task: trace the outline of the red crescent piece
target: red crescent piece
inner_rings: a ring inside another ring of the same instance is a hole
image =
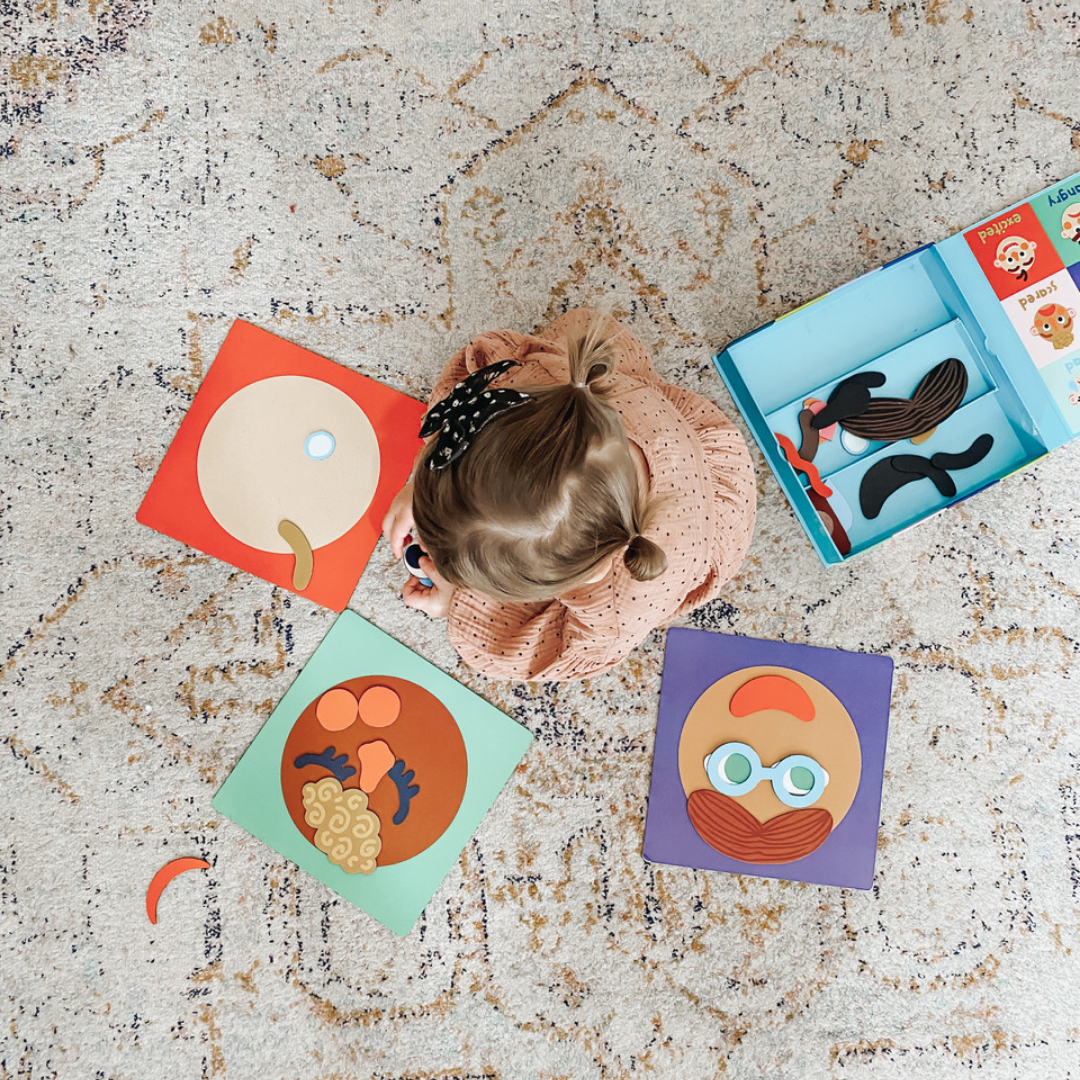
[[[172,860],[159,870],[154,876],[147,891],[146,902],[147,913],[151,924],[156,925],[157,919],[156,911],[158,900],[163,890],[175,877],[184,872],[192,869],[209,868],[209,863],[202,859],[187,857]]]
[[[791,680],[777,675],[763,675],[750,680],[742,685],[732,696],[729,707],[732,716],[741,718],[761,710],[772,709],[783,711],[804,722],[813,721],[815,714],[813,702],[804,689]]]

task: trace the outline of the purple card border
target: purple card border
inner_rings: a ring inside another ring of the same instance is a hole
[[[643,850],[648,861],[712,870],[861,889],[872,888],[876,855],[893,665],[890,657],[729,635],[688,628],[674,628],[668,631]],[[859,736],[862,759],[861,780],[851,809],[821,847],[803,858],[789,863],[765,865],[741,862],[722,855],[702,840],[691,824],[678,771],[678,745],[685,719],[698,697],[717,680],[739,669],[764,665],[786,667],[817,679],[836,695],[851,716]]]

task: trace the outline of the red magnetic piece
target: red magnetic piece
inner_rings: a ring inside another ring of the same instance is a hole
[[[822,480],[816,466],[800,457],[791,439],[780,433],[773,433],[782,449],[789,464],[795,470],[806,474],[814,491],[826,498],[832,495],[833,491]]]
[[[204,860],[196,858],[186,857],[172,860],[160,869],[154,876],[148,888],[146,899],[146,908],[150,923],[156,925],[157,919],[156,909],[159,898],[163,890],[175,877],[184,872],[192,869],[209,868],[210,864]]]
[[[729,708],[732,716],[740,718],[756,712],[769,709],[783,711],[804,722],[811,722],[816,714],[812,700],[803,688],[788,678],[777,675],[763,675],[750,680],[739,687],[732,696]]]

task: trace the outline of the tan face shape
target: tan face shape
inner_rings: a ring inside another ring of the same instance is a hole
[[[995,261],[996,266],[1017,277],[1026,276],[1026,272],[1033,264],[1037,246],[1035,242],[1027,240],[1021,237],[1008,237],[999,244]]]
[[[349,531],[367,510],[378,484],[380,460],[378,441],[371,424],[359,405],[344,392],[320,380],[302,376],[277,376],[249,384],[228,398],[211,418],[201,439],[197,461],[198,482],[206,505],[218,524],[236,539],[252,547],[281,554],[307,552],[329,544]]]
[[[1080,241],[1080,203],[1074,203],[1067,207],[1062,216],[1062,238],[1074,241]]]
[[[847,813],[857,793],[861,771],[861,753],[857,731],[847,711],[835,696],[817,680],[791,669],[764,666],[743,669],[718,680],[701,695],[689,712],[680,739],[678,760],[681,782],[688,797],[695,791],[712,790],[703,760],[720,745],[734,741],[746,743],[757,752],[764,767],[771,766],[790,754],[804,754],[814,759],[828,773],[829,783],[812,807],[830,813],[833,829]],[[809,698],[814,718],[806,721],[778,708],[764,708],[741,717],[733,716],[730,707],[733,696],[743,685],[763,676],[778,676],[795,684]],[[762,824],[793,810],[776,797],[769,779],[763,779],[755,788],[733,799]]]

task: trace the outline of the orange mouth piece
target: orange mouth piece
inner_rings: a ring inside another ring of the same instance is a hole
[[[821,808],[796,809],[762,823],[733,798],[709,789],[693,791],[688,798],[687,809],[692,824],[702,839],[721,854],[742,862],[762,865],[792,862],[808,855],[822,845],[833,829],[832,814]]]

